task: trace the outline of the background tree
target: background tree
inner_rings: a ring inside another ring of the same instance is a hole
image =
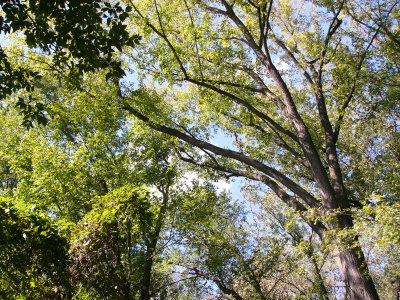
[[[283,277],[294,271],[293,265],[284,252],[284,241],[268,234],[269,229],[263,221],[257,231],[254,223],[253,228],[248,220],[250,214],[244,212],[237,203],[232,203],[232,199],[215,193],[212,186],[206,187],[200,186],[194,187],[189,193],[180,195],[185,199],[177,214],[177,223],[178,237],[181,241],[175,251],[179,254],[177,264],[185,270],[183,274],[192,280],[200,291],[203,284],[205,288],[204,293],[213,295],[212,290],[207,290],[208,285],[203,282],[210,282],[219,289],[220,296],[224,299],[280,299],[296,295],[289,291],[281,289]]]
[[[69,282],[68,265],[68,245],[67,238],[60,232],[58,227],[53,220],[34,211],[34,207],[30,210],[25,207],[20,207],[13,205],[10,199],[2,197],[0,203],[0,296],[5,299],[19,299],[22,297],[29,299],[37,299],[41,298],[48,299],[61,299],[70,297],[71,293],[71,287]]]
[[[157,257],[156,248],[164,218],[167,202],[165,198],[159,203],[153,195],[152,201],[148,190],[126,186],[116,190],[98,199],[98,205],[89,213],[85,217],[77,227],[72,243],[71,252],[73,262],[71,266],[72,280],[83,288],[92,297],[123,299],[149,299],[156,287],[154,264]]]

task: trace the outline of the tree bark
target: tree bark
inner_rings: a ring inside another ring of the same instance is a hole
[[[368,270],[366,266],[365,259],[360,247],[354,247],[349,249],[345,250],[339,252],[337,260],[337,263],[339,267],[346,285],[347,292],[352,300],[371,300],[380,299],[377,292],[373,281],[369,274]]]
[[[380,300],[374,283],[370,275],[365,257],[358,240],[358,236],[344,237],[336,235],[330,242],[337,245],[337,252],[335,256],[336,263],[341,273],[346,286],[346,291],[351,300]],[[336,222],[331,222],[330,225],[336,223],[334,226],[336,227],[335,231],[342,231],[346,236],[346,230],[349,230],[353,228],[353,219],[351,215],[339,215]]]

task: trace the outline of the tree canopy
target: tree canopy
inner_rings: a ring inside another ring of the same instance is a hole
[[[319,1],[170,0],[128,1],[12,1],[1,4],[0,29],[6,39],[0,50],[2,116],[0,127],[1,194],[10,207],[2,207],[0,213],[5,238],[11,246],[0,253],[0,278],[9,288],[7,297],[44,297],[49,291],[78,299],[309,299],[318,298],[383,299],[394,297],[399,281],[399,166],[400,159],[399,118],[399,3],[395,0],[384,3],[366,0]],[[242,177],[243,193],[231,195],[216,189],[216,182]],[[22,242],[33,264],[23,269],[12,251]],[[54,261],[42,259],[53,239],[59,248],[52,248]],[[37,223],[44,224],[34,237],[36,245],[26,239]],[[43,280],[43,290],[30,294],[27,287]],[[7,272],[15,274],[19,279],[7,279]]]

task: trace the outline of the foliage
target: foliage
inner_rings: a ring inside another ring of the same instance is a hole
[[[389,299],[397,297],[397,289],[400,282],[400,258],[399,256],[400,250],[399,246],[400,242],[400,217],[400,207],[398,203],[389,203],[392,202],[379,195],[373,195],[370,200],[370,204],[364,208],[362,212],[358,217],[357,230],[362,233],[362,241],[366,249],[368,249],[368,259],[372,270],[377,282],[378,287],[383,299]]]
[[[0,296],[4,299],[18,299],[22,298],[31,299],[50,299],[66,297],[71,294],[71,288],[69,283],[68,268],[68,243],[66,238],[60,231],[57,225],[48,217],[35,212],[33,207],[29,210],[13,205],[9,198],[1,198],[0,204]]]
[[[121,62],[113,57],[117,49],[121,51],[124,46],[134,47],[139,41],[139,35],[129,33],[124,22],[132,8],[128,6],[122,6],[118,3],[114,4],[107,1],[69,1],[65,0],[57,1],[26,1],[14,0],[1,3],[2,14],[0,18],[0,33],[5,34],[16,32],[23,32],[28,47],[41,49],[46,53],[52,54],[52,60],[49,64],[52,69],[62,74],[67,71],[71,80],[75,80],[85,72],[106,69],[108,78],[121,78],[125,73],[121,66]],[[0,47],[0,99],[4,99],[8,95],[20,89],[24,89],[29,92],[35,89],[35,81],[40,80],[40,74],[23,66],[13,67],[4,49]],[[41,124],[45,124],[46,120],[43,116],[44,105],[36,99],[25,101],[21,98],[17,105],[26,117],[25,126],[32,126],[32,122],[36,120]]]
[[[397,236],[399,144],[398,115],[398,1],[306,1],[230,1],[226,0],[142,1],[128,0],[122,4],[86,3],[90,14],[82,19],[82,27],[70,26],[64,15],[79,6],[56,6],[51,21],[40,15],[37,23],[45,29],[42,36],[30,22],[14,25],[27,27],[28,45],[8,45],[4,50],[10,70],[29,69],[34,87],[15,93],[1,108],[6,115],[0,129],[6,138],[1,141],[2,193],[50,212],[54,218],[66,218],[79,223],[74,239],[77,244],[73,251],[78,267],[82,258],[91,262],[92,270],[76,267],[74,276],[81,279],[89,292],[99,296],[102,291],[111,297],[131,296],[149,300],[151,293],[164,297],[219,297],[223,298],[314,297],[339,296],[341,291],[352,299],[378,299],[377,288],[383,297],[391,296],[384,284],[395,280],[398,259]],[[189,171],[211,178],[243,177],[254,182],[252,200],[260,214],[251,220],[229,198],[219,194],[208,184],[184,185],[182,181]],[[85,51],[74,49],[77,30],[83,38],[91,37],[90,46],[106,41],[104,35],[122,22],[123,35],[140,34],[144,41],[134,49],[109,43],[110,48]],[[27,5],[16,1],[6,7],[3,26],[12,26],[14,15],[24,21],[25,15],[18,8],[29,9],[35,17],[37,1]],[[49,122],[47,126],[24,131],[12,106],[16,104],[25,115],[25,125],[39,115]],[[126,188],[143,185],[156,189],[162,196],[132,200]],[[133,74],[135,85],[117,79],[123,72],[109,73],[109,59]],[[126,234],[132,234],[134,249],[125,248]],[[125,214],[133,224],[129,230],[121,220]],[[30,49],[32,45],[50,51],[44,54]],[[99,281],[102,273],[110,274],[108,283]],[[70,82],[77,69],[81,81]],[[87,34],[92,22],[99,31]],[[72,34],[59,37],[63,27]],[[144,265],[142,272],[136,269],[138,261]],[[177,157],[193,166],[177,163]],[[130,255],[132,264],[125,263],[125,257]],[[167,279],[178,282],[168,287]],[[338,292],[337,285],[349,287]],[[17,89],[10,84],[8,94]],[[49,41],[61,47],[50,48]],[[142,282],[142,288],[135,287],[136,282]],[[95,240],[91,250],[90,236]],[[17,73],[15,81],[23,81]],[[278,198],[280,205],[271,205]],[[110,265],[101,263],[110,258]],[[336,270],[331,262],[335,257]],[[52,1],[42,7],[51,7]]]
[[[148,234],[153,220],[153,214],[150,210],[149,195],[148,191],[132,187],[125,187],[114,191],[98,199],[97,204],[85,217],[76,228],[72,239],[71,252],[72,261],[71,270],[73,282],[82,286],[91,294],[101,298],[124,299],[137,297],[140,290],[140,273],[144,254],[140,243],[142,235]]]
[[[301,232],[298,218],[294,214],[286,220],[280,214],[281,208],[265,203],[269,208],[258,206],[255,210],[244,212],[240,205],[225,195],[217,193],[212,186],[195,185],[189,192],[180,194],[181,202],[176,217],[177,245],[171,249],[173,260],[181,271],[179,278],[188,280],[186,287],[194,286],[200,298],[213,297],[219,297],[226,299],[286,299],[293,297],[300,300],[327,294],[326,290],[320,290],[321,274],[313,274],[319,271],[320,264],[315,268],[313,259],[317,256],[307,242],[307,237],[305,233]]]
[[[326,244],[337,245],[342,264],[338,264],[352,298],[374,299],[378,297],[368,271],[353,225],[354,217],[373,191],[379,190],[396,201],[398,194],[397,152],[398,140],[398,106],[391,96],[398,84],[395,41],[398,30],[396,1],[378,5],[384,19],[371,18],[367,13],[368,24],[362,30],[347,1],[310,1],[302,7],[295,1],[222,1],[132,1],[134,22],[142,25],[143,42],[139,53],[134,53],[138,68],[144,70],[141,77],[144,83],[153,80],[153,85],[142,89],[148,96],[135,95],[123,97],[130,106],[127,110],[154,129],[176,137],[193,147],[184,148],[182,159],[204,168],[210,168],[222,172],[227,176],[241,176],[262,183],[285,203],[297,211]],[[164,102],[172,107],[179,103],[177,110],[147,111],[141,106],[144,99],[152,99],[157,106],[159,97],[164,97]],[[211,130],[222,131],[235,142],[227,149],[217,144],[210,136]],[[362,289],[352,287],[352,280],[366,283]],[[346,264],[352,265],[359,275],[350,274]],[[207,154],[200,156],[198,148]],[[158,90],[158,97],[151,97]]]

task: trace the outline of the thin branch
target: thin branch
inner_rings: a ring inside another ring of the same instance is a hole
[[[324,46],[323,50],[321,54],[321,61],[319,66],[318,75],[318,82],[321,82],[323,65],[324,67],[325,63],[325,58],[327,53],[328,47],[328,45],[332,37],[340,26],[342,22],[338,17],[343,8],[345,1],[346,0],[342,0],[338,9],[336,13],[334,13],[334,16],[329,26],[327,33],[327,35],[324,42]]]
[[[184,157],[180,155],[180,157],[182,160],[198,166],[210,168],[218,171],[230,174],[230,177],[243,177],[264,183],[273,190],[276,195],[288,205],[298,211],[303,212],[307,211],[307,208],[302,204],[293,196],[291,196],[286,192],[273,180],[264,174],[252,172],[248,170],[242,170],[236,169],[218,164],[214,164],[203,162],[199,162],[191,158]],[[319,207],[320,204],[317,199],[314,198],[309,194],[306,198],[300,197],[302,199],[311,207],[315,208]]]
[[[294,55],[294,53],[287,47],[283,41],[276,37],[276,35],[273,35],[273,39],[279,47],[281,47],[284,51],[287,54],[297,67],[303,74],[310,86],[314,86],[314,82],[310,75],[304,67],[300,63]]]
[[[308,168],[310,167],[308,161],[304,160],[304,159],[300,153],[298,152],[286,142],[276,129],[267,122],[264,121],[266,125],[267,126],[272,130],[279,141],[276,141],[276,144],[290,153],[305,167]],[[226,116],[244,125],[255,128],[256,129],[262,133],[266,135],[272,135],[266,131],[262,126],[255,124],[253,123],[255,122],[248,123],[232,115],[226,114],[228,113],[222,113]]]
[[[359,6],[359,7],[378,28],[376,28],[362,21],[354,15],[356,14],[349,11],[349,15],[353,18],[353,20],[367,28],[373,31],[378,31],[383,34],[384,34],[393,42],[399,45],[400,47],[400,40],[384,25],[382,21],[378,22],[375,18],[375,17],[368,13],[363,7]],[[395,1],[392,6],[391,6],[387,12],[387,17],[390,17],[389,16],[395,7],[397,7],[400,1]],[[377,20],[378,19],[382,19],[381,15],[376,15]],[[380,30],[382,29],[383,31]]]
[[[190,270],[194,272],[195,275],[200,276],[206,279],[212,280],[224,294],[233,296],[235,300],[242,300],[243,298],[234,290],[230,288],[229,288],[223,283],[222,278],[218,278],[212,274],[202,271],[196,267],[190,266],[186,264],[182,263],[179,264],[179,265]]]
[[[180,279],[163,285],[158,288],[159,289],[154,290],[154,292],[149,296],[156,296],[157,294],[158,293],[165,288],[176,284],[180,282],[189,280],[196,279],[200,277],[200,275],[193,275],[195,276],[191,276],[183,278]]]
[[[345,111],[349,105],[354,95],[361,70],[363,64],[366,58],[367,53],[373,42],[377,36],[380,28],[378,27],[366,48],[362,54],[356,69],[356,74],[355,74],[353,83],[349,93],[345,101],[341,107],[339,112],[339,116],[335,124],[335,128],[334,135],[335,142],[337,142],[339,136],[341,125],[342,122],[345,115]]]
[[[248,85],[241,84],[237,83],[230,82],[228,81],[218,80],[206,79],[202,79],[203,82],[207,82],[207,83],[223,85],[240,88],[256,93],[264,94],[264,93],[263,89],[258,88]]]
[[[273,4],[273,0],[270,0],[270,3],[265,20],[265,24],[264,43],[264,48],[267,53],[268,51],[268,45],[267,43],[269,31],[271,28],[269,21],[272,9]]]
[[[185,5],[187,9],[191,22],[194,32],[195,44],[196,54],[200,70],[201,78],[204,78],[202,70],[202,66],[200,58],[198,45],[197,34],[195,28],[195,26],[192,14],[187,3],[187,0],[184,0]]]
[[[175,58],[179,65],[181,70],[184,75],[185,79],[188,75],[186,69],[175,48],[172,44],[167,37],[163,28],[160,15],[158,9],[157,5],[156,0],[155,1],[155,3],[157,15],[161,29],[161,31],[156,28],[156,27],[146,20],[145,16],[141,13],[131,0],[129,0],[130,3],[132,7],[135,11],[144,21],[147,26],[148,26],[158,35],[166,42],[168,46],[171,50]]]
[[[288,136],[292,139],[297,142],[298,140],[296,136],[291,132],[289,130],[285,129],[277,123],[271,118],[267,115],[257,109],[245,100],[227,91],[223,90],[208,83],[189,78],[185,80],[199,86],[205,87],[218,93],[222,95],[230,98],[240,105],[244,107],[261,119],[269,123],[275,128],[282,133]]]

